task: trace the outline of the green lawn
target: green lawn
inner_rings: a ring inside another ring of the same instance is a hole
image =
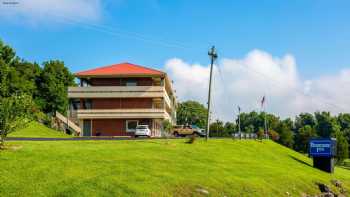
[[[71,136],[47,127],[37,122],[32,121],[26,128],[25,128],[9,134],[8,137],[24,137],[43,138],[66,138],[73,137]]]
[[[195,196],[202,195],[196,191],[200,188],[208,190],[211,196],[286,196],[286,192],[298,197],[302,193],[314,194],[318,192],[315,182],[322,182],[330,185],[330,179],[340,179],[348,190],[350,190],[350,171],[342,168],[337,168],[335,174],[331,175],[312,168],[310,159],[289,149],[270,141],[242,141],[227,139],[218,139],[207,142],[199,140],[194,144],[187,144],[184,140],[180,140],[96,141],[66,141],[34,142],[26,141],[8,142],[12,149],[0,152],[0,196]]]

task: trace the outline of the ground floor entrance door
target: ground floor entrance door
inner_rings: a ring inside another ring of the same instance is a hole
[[[83,136],[91,136],[91,120],[83,120]]]

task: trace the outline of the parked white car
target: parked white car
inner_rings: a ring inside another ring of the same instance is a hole
[[[148,126],[149,125],[138,125],[136,128],[135,133],[135,137],[143,136],[150,137],[151,137],[151,131]]]

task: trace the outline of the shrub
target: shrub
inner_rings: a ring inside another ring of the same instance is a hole
[[[274,141],[278,141],[279,139],[279,135],[276,131],[272,130],[269,130],[268,133],[270,138]]]
[[[191,144],[193,144],[194,143],[196,139],[196,135],[191,135],[189,139],[186,143]]]

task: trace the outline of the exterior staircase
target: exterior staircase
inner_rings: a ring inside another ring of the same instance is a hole
[[[73,122],[71,120],[60,113],[56,111],[56,117],[55,115],[56,121],[57,121],[62,124],[63,124],[64,128],[71,131],[77,135],[80,135],[81,131],[81,128]]]

